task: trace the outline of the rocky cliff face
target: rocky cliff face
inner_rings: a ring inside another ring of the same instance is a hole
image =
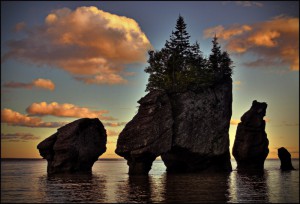
[[[291,155],[286,148],[282,147],[278,149],[278,156],[281,162],[281,164],[280,169],[284,171],[293,170],[294,170],[294,166],[293,168],[291,160]]]
[[[39,143],[37,147],[39,150],[42,157],[48,161],[47,172],[50,174],[56,173],[71,172],[90,172],[94,162],[98,160],[98,157],[106,151],[106,140],[107,138],[106,131],[103,126],[99,119],[92,119],[84,118],[75,121],[64,126],[58,129],[57,132],[40,143]]]
[[[238,164],[237,168],[240,170],[264,170],[264,162],[269,152],[268,146],[269,142],[267,138],[267,135],[265,131],[265,121],[263,118],[266,113],[267,104],[263,102],[263,103],[258,102],[254,100],[250,109],[241,117],[241,121],[238,125],[235,139],[233,149],[233,154]]]
[[[227,171],[231,170],[229,147],[229,137],[228,133],[232,111],[232,81],[228,80],[211,88],[205,88],[196,92],[192,91],[186,91],[182,93],[167,93],[163,91],[152,91],[139,101],[140,106],[137,115],[128,123],[120,134],[117,143],[116,153],[124,158],[128,161],[129,169],[129,174],[147,174],[151,168],[152,162],[157,156],[161,156],[166,166],[168,172],[190,172],[206,170]]]

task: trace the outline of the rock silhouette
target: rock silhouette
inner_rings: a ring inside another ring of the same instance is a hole
[[[238,125],[232,153],[235,158],[237,162],[237,170],[264,170],[264,162],[269,152],[268,146],[269,142],[265,130],[265,121],[263,118],[266,113],[267,104],[264,102],[261,103],[254,100],[250,109],[241,117],[241,121]]]
[[[106,150],[106,142],[107,138],[106,131],[104,127],[98,118],[93,119],[83,118],[72,122],[58,129],[57,132],[40,143],[39,143],[37,147],[39,150],[41,156],[48,161],[47,172],[50,174],[56,173],[73,172],[90,172],[95,161],[97,161],[99,156],[103,154]]]
[[[294,170],[294,167],[292,166],[291,159],[291,155],[286,148],[282,147],[278,149],[278,156],[281,162],[281,167],[280,165],[281,170],[285,171],[290,170]]]
[[[148,174],[151,168],[153,162],[157,156],[161,157],[167,167],[167,172],[194,172],[207,170],[210,171],[231,171],[230,155],[229,150],[229,137],[228,133],[232,111],[232,80],[229,79],[212,87],[208,87],[193,91],[189,90],[182,92],[151,91],[144,97],[138,101],[140,105],[138,112],[130,122],[125,127],[120,134],[117,143],[117,148],[115,152],[126,159],[129,166],[129,174]]]

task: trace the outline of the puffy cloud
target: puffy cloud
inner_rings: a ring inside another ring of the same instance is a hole
[[[61,117],[65,117],[86,118],[98,118],[102,120],[115,120],[115,118],[108,116],[104,116],[102,115],[109,112],[107,110],[93,111],[89,110],[88,108],[76,106],[77,105],[67,103],[61,104],[54,102],[47,104],[47,102],[41,102],[39,103],[34,103],[27,107],[26,111],[31,115],[38,116],[42,116],[51,115]]]
[[[39,65],[48,65],[65,70],[75,78],[88,84],[123,84],[128,81],[123,77],[127,75],[124,71],[126,64],[141,62],[146,61],[146,54],[151,45],[145,34],[142,31],[137,22],[133,19],[112,14],[92,6],[90,7],[79,7],[73,11],[67,8],[55,10],[46,16],[45,21],[43,25],[26,30],[27,37],[19,40],[12,40],[7,43],[10,49],[4,56],[3,59],[16,58]]]
[[[41,138],[30,133],[9,133],[7,134],[1,133],[1,140],[8,141],[22,141],[37,140]]]
[[[104,126],[108,126],[113,127],[123,126],[127,124],[127,122],[107,122],[103,123]]]
[[[45,89],[47,89],[53,91],[55,89],[55,85],[51,80],[47,79],[38,78],[29,83],[13,82],[4,83],[4,85],[3,86],[7,88],[23,88],[30,89],[34,87]]]
[[[218,37],[218,38],[226,43],[226,47],[230,52],[240,54],[251,53],[258,58],[254,61],[244,63],[246,66],[251,67],[277,66],[282,65],[289,65],[291,70],[299,70],[299,18],[283,16],[278,16],[268,21],[261,22],[250,25],[233,25],[226,28],[220,25],[204,30],[204,37],[212,37],[216,32]]]
[[[4,109],[2,110],[1,111],[1,123],[5,123],[12,126],[16,126],[33,127],[46,127],[51,128],[58,127],[62,126],[66,124],[65,122],[45,122],[40,119],[42,118],[33,117],[27,116],[29,115],[24,115],[18,112],[14,111],[10,109]]]

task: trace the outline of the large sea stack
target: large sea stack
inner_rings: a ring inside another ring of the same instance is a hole
[[[237,169],[243,171],[260,170],[264,170],[264,162],[269,152],[268,146],[269,142],[265,130],[265,120],[263,119],[266,113],[267,105],[265,102],[260,103],[254,100],[250,109],[241,117],[241,121],[238,125],[232,153],[235,158],[237,162]]]
[[[140,105],[138,112],[130,122],[128,123],[120,134],[117,143],[117,148],[115,152],[126,159],[129,166],[129,174],[148,174],[151,168],[152,163],[156,157],[160,156],[167,167],[167,172],[185,172],[210,171],[231,171],[231,166],[229,148],[229,135],[228,133],[232,111],[232,79],[227,79],[213,86],[194,90],[188,90],[180,92],[151,91],[144,97],[138,101]]]
[[[57,132],[40,143],[39,143],[37,147],[39,150],[41,156],[48,161],[47,171],[49,174],[71,172],[69,173],[78,172],[90,172],[95,161],[97,161],[99,156],[103,154],[106,150],[106,144],[107,138],[106,131],[102,123],[97,118],[93,119],[83,118],[72,122],[58,129]]]
[[[291,160],[291,155],[286,148],[282,147],[278,149],[278,156],[281,162],[281,164],[280,169],[284,171],[293,170],[294,170],[294,166],[293,168]]]

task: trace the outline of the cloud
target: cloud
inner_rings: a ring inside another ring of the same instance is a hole
[[[74,78],[87,84],[124,84],[128,81],[123,77],[128,75],[124,70],[126,64],[134,63],[145,62],[147,50],[151,48],[151,44],[141,29],[137,22],[133,19],[112,14],[92,6],[90,7],[79,7],[73,11],[67,8],[59,9],[53,11],[46,16],[44,24],[24,31],[27,36],[23,39],[7,41],[9,51],[4,55],[3,60],[10,59],[17,59],[32,63],[40,66],[45,65],[62,69],[71,74]]]
[[[254,6],[259,7],[263,7],[263,3],[252,1],[235,1],[235,4],[243,7],[250,7]]]
[[[14,28],[14,31],[17,32],[18,32],[22,30],[26,27],[26,23],[24,22],[20,22],[16,24]]]
[[[23,141],[37,140],[41,138],[38,136],[36,136],[30,133],[9,133],[7,134],[1,133],[1,140],[6,141],[15,141],[19,142],[20,141],[25,142]]]
[[[3,86],[7,88],[21,88],[32,89],[34,87],[45,89],[47,89],[53,91],[55,89],[55,85],[51,80],[47,79],[38,78],[29,83],[13,82],[4,83]]]
[[[127,124],[127,122],[107,122],[103,123],[104,126],[108,126],[113,127],[123,126]]]
[[[2,110],[1,111],[1,123],[5,123],[12,126],[16,126],[33,127],[44,127],[51,128],[60,127],[68,123],[65,122],[45,122],[40,119],[42,118],[33,117],[27,116],[29,115],[24,115],[18,112],[14,111],[10,109],[4,109]]]
[[[250,25],[238,25],[236,24],[225,28],[221,25],[209,28],[204,31],[204,37],[213,37],[216,33],[218,38],[225,43],[227,49],[231,52],[237,54],[245,54],[252,53],[256,59],[256,60],[244,63],[248,67],[260,67],[289,65],[290,69],[294,71],[299,70],[299,18],[283,16],[277,16],[268,21],[261,22]]]
[[[113,130],[107,130],[107,135],[110,136],[117,136],[121,133]]]
[[[115,120],[115,118],[108,116],[104,116],[102,115],[109,112],[107,110],[93,111],[85,107],[80,107],[73,104],[68,103],[60,104],[56,102],[54,102],[47,104],[47,102],[41,102],[39,103],[34,103],[29,106],[26,110],[29,115],[34,116],[43,116],[50,115],[60,117],[64,117],[85,118],[98,118],[102,120]]]
[[[242,122],[238,119],[231,119],[230,122],[231,125],[238,125],[238,123]]]

